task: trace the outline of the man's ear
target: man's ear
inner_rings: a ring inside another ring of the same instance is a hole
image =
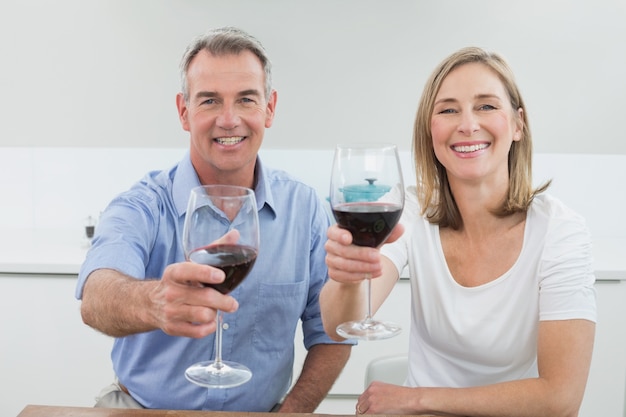
[[[189,131],[188,113],[188,109],[186,101],[184,97],[183,93],[178,93],[176,96],[176,104],[178,112],[179,119],[182,127],[185,131]]]
[[[271,127],[273,122],[277,100],[277,92],[274,90],[272,90],[266,106],[266,114],[265,127],[267,128]]]

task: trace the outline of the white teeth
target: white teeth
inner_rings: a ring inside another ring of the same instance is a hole
[[[477,145],[461,146],[453,146],[453,150],[463,153],[468,153],[473,152],[484,149],[488,147],[488,144],[475,144]]]
[[[237,137],[228,137],[216,138],[216,140],[219,144],[226,145],[234,145],[242,141],[244,137],[239,136]]]

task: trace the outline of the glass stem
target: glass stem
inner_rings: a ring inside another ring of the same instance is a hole
[[[223,314],[219,309],[217,312],[217,325],[215,341],[215,349],[216,353],[213,367],[218,370],[223,369],[224,365],[222,361],[222,340],[223,318]]]
[[[367,299],[367,313],[365,319],[365,323],[371,323],[372,321],[372,317],[371,310],[372,312],[371,293],[371,278],[367,277],[366,279],[367,283],[367,289],[366,293]]]

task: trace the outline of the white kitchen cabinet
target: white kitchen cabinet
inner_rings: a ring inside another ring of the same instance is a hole
[[[592,361],[587,387],[580,412],[580,417],[589,417],[606,416],[619,417],[624,415],[624,402],[626,375],[626,281],[614,280],[598,280],[596,284],[598,311],[598,319],[596,327],[596,336]]]
[[[113,380],[110,357],[112,339],[93,330],[82,322],[79,310],[79,303],[74,297],[75,275],[54,275],[0,274],[0,393],[0,416],[16,416],[28,404],[62,405],[67,406],[93,406],[95,397],[102,388]]]

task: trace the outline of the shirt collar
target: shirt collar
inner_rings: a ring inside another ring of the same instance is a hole
[[[257,156],[255,171],[256,184],[255,187],[255,193],[257,201],[257,207],[260,212],[266,204],[271,213],[275,219],[277,214],[271,187],[267,172],[267,171],[261,161],[259,156]]]
[[[189,152],[187,152],[184,158],[178,165],[173,180],[173,187],[172,192],[174,201],[177,211],[181,217],[185,215],[189,196],[191,189],[201,185],[199,179],[191,161]],[[256,184],[254,188],[258,210],[261,211],[266,204],[275,218],[277,213],[266,170],[261,162],[260,157],[257,156],[255,168],[255,172]]]

